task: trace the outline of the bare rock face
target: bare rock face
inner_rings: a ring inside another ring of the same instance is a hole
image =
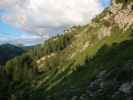
[[[114,8],[112,9],[113,11],[112,12],[119,10],[122,8],[122,3],[118,3],[120,4],[116,3],[116,0],[112,0],[112,4],[111,8]]]
[[[126,93],[130,93],[131,91],[131,89],[132,87],[130,83],[125,83],[121,85],[119,89],[120,91]]]
[[[127,0],[123,0],[123,1],[121,0],[119,4],[118,1],[119,0],[112,0],[112,4],[109,8],[108,7],[104,13],[103,11],[104,15],[102,19],[99,20],[103,23],[104,23],[103,26],[102,25],[98,32],[98,39],[101,40],[105,37],[107,37],[111,35],[111,31],[113,28],[113,26],[117,26],[124,31],[125,31],[133,25],[133,2],[130,1],[130,2]],[[91,24],[92,27],[96,27],[99,26],[95,23]],[[127,2],[126,4],[122,2]]]
[[[127,29],[132,25],[133,21],[133,2],[130,3],[125,6],[122,6],[125,4],[121,3],[116,3],[116,0],[112,0],[112,5],[109,9],[110,13],[107,14],[104,18],[104,20],[111,21],[113,25],[114,24],[116,24],[120,27],[119,28],[127,30],[125,29]]]
[[[125,9],[123,10],[118,12],[118,13],[114,18],[115,23],[117,23],[118,24],[120,28],[124,28],[126,25],[126,30],[133,22],[133,10],[131,13],[130,9]]]
[[[99,30],[98,39],[101,40],[104,38],[104,37],[112,35],[111,34],[111,27],[103,27]]]

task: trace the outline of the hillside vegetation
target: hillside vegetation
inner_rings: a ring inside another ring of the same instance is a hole
[[[23,48],[19,48],[19,47],[8,44],[2,44],[4,45],[0,45],[0,65],[4,65],[6,62],[7,61],[10,59],[14,58],[15,56],[20,55],[23,53],[24,53],[24,49]]]

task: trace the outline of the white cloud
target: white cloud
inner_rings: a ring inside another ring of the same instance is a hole
[[[65,27],[72,25],[79,25],[88,23],[96,14],[100,13],[103,9],[103,8],[101,5],[100,0],[0,0],[0,9],[7,11],[7,14],[3,16],[1,16],[2,20],[4,20],[13,25],[17,27],[23,29],[21,30],[27,31],[33,33],[48,35],[46,33],[58,32],[64,28]]]
[[[16,36],[12,36],[12,37],[7,35],[1,34],[0,35],[0,45],[5,43],[16,44],[30,45],[33,45],[38,44],[44,42],[46,38],[49,38],[47,37],[43,37],[45,38],[33,35],[26,35]]]

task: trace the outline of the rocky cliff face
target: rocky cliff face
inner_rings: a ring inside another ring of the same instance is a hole
[[[132,2],[130,3],[125,7],[122,6],[126,4],[122,3],[116,3],[116,0],[113,0],[112,2],[112,6],[110,8],[111,14],[109,15],[114,17],[114,20],[113,21],[117,24],[118,24],[120,28],[127,28],[125,29],[129,28],[129,27],[133,22],[133,3]],[[128,3],[128,0],[127,1]]]
[[[111,29],[112,29],[114,25],[116,25],[121,29],[126,31],[133,23],[133,4],[132,2],[127,5],[126,4],[122,2],[118,3],[115,2],[118,0],[112,0],[112,5],[108,8],[106,9],[104,13],[105,13],[103,17],[104,18],[99,19],[104,22],[106,22],[104,23],[109,25],[104,25],[104,26],[99,33],[100,34],[99,38],[101,39],[103,37],[112,35],[111,34]],[[124,6],[125,4],[126,6],[126,7]],[[125,1],[126,3],[126,0]],[[128,0],[127,1],[128,3]]]

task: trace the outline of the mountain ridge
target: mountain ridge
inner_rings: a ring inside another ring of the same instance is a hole
[[[0,64],[2,64],[2,65],[6,63],[6,61],[8,61],[10,59],[14,58],[16,56],[21,55],[24,51],[24,49],[18,47],[7,43],[8,44],[4,44],[0,45],[0,54],[1,52],[0,57]]]

